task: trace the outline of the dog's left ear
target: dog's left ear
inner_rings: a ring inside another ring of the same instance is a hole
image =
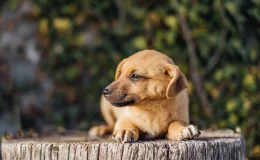
[[[168,99],[175,96],[185,89],[188,85],[187,80],[184,74],[180,71],[179,67],[172,64],[167,64],[166,67],[166,74],[171,77],[170,83],[169,83],[167,88],[166,95]]]

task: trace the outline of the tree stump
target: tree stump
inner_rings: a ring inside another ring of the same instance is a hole
[[[188,160],[189,159],[194,160],[211,159],[222,160],[227,159],[236,160],[245,159],[245,141],[241,136],[230,131],[203,131],[200,137],[194,140],[180,141],[180,142],[162,139],[149,141],[138,141],[138,142],[122,144],[114,142],[109,138],[97,138],[89,137],[85,134],[76,134],[64,136],[43,137],[39,138],[6,140],[0,144],[1,155],[0,159],[7,160],[25,159],[28,160],[32,159],[43,160],[47,159],[60,160],[72,160],[87,159],[91,160],[100,159],[106,159],[115,160],[119,159],[126,160],[130,159],[151,160],[155,159],[159,160],[178,159]]]

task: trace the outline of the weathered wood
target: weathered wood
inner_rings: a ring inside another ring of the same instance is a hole
[[[160,160],[177,159],[187,160],[190,159],[194,160],[195,159],[214,159],[219,160],[232,159],[236,160],[245,159],[245,144],[244,140],[241,136],[229,131],[203,131],[201,136],[195,140],[191,140],[178,142],[174,141],[166,140],[140,141],[133,143],[122,144],[113,142],[111,139],[95,139],[82,135],[69,136],[65,137],[26,139],[9,140],[2,142],[0,146],[1,154],[1,158],[4,160],[36,159],[43,160],[76,160],[83,159],[81,160],[90,159],[88,160],[103,159],[114,160],[121,159],[126,160],[130,159],[151,160],[156,159]]]

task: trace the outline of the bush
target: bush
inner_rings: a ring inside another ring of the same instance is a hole
[[[260,92],[259,51],[260,32],[259,28],[260,22],[260,0],[248,1],[222,1],[218,0],[210,1],[189,1],[185,0],[180,3],[173,1],[167,1],[161,2],[153,0],[147,1],[118,1],[72,0],[56,1],[34,0],[35,5],[32,14],[38,24],[38,33],[39,47],[46,61],[42,62],[42,70],[52,76],[57,86],[68,86],[65,95],[68,103],[81,105],[91,121],[97,121],[96,115],[100,118],[98,106],[101,90],[113,80],[114,72],[119,61],[137,51],[147,48],[158,50],[172,57],[188,77],[189,83],[191,122],[202,128],[230,128],[242,133],[246,138],[248,149],[248,157],[260,157],[259,144],[260,140],[259,127],[260,112],[259,107]],[[79,94],[73,97],[74,93]],[[200,81],[196,81],[196,76]]]

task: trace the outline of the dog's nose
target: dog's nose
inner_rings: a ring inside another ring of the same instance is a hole
[[[105,88],[103,91],[103,95],[106,96],[110,95],[112,91],[109,89]]]

